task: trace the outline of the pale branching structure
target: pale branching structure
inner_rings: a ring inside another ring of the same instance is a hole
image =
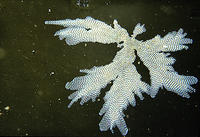
[[[68,107],[70,107],[75,102],[81,99],[80,103],[81,105],[91,99],[94,101],[100,93],[101,89],[107,86],[113,80],[113,84],[104,98],[105,103],[99,113],[99,115],[104,115],[99,125],[101,131],[107,131],[109,128],[113,133],[113,128],[117,126],[122,135],[127,135],[128,129],[124,119],[124,114],[123,112],[130,103],[132,106],[136,106],[135,95],[137,95],[142,101],[144,97],[143,97],[142,93],[147,93],[153,98],[155,97],[159,89],[164,87],[169,91],[171,91],[183,97],[189,98],[190,97],[188,93],[195,92],[195,89],[190,86],[197,83],[198,79],[193,76],[189,76],[179,75],[172,66],[175,62],[175,58],[171,57],[169,52],[172,52],[188,48],[185,44],[192,44],[192,39],[185,38],[186,34],[182,29],[169,33],[165,36],[163,38],[158,35],[151,39],[144,42],[135,39],[136,36],[146,31],[144,25],[138,24],[136,25],[132,35],[130,37],[127,31],[119,25],[115,19],[113,23],[114,27],[108,25],[101,21],[93,19],[92,17],[87,17],[84,19],[77,19],[73,20],[69,19],[56,21],[45,21],[45,24],[61,25],[67,28],[60,30],[55,33],[55,36],[59,36],[60,40],[64,39],[68,45],[75,45],[82,42],[97,42],[105,44],[117,43],[117,47],[122,48],[117,53],[113,60],[110,64],[104,66],[94,67],[90,69],[79,70],[87,75],[74,78],[71,82],[66,82],[66,89],[77,90],[68,97],[72,100]],[[137,71],[133,63],[136,57],[135,50],[136,50],[139,57],[145,66],[149,69],[151,84],[149,85],[141,80],[141,76]]]

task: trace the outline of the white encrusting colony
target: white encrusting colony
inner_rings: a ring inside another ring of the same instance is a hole
[[[172,52],[188,48],[185,44],[192,44],[192,39],[185,38],[186,34],[182,29],[169,33],[162,38],[158,35],[152,39],[145,41],[139,41],[134,37],[146,31],[145,26],[138,23],[132,33],[131,37],[126,30],[120,26],[116,20],[113,21],[114,27],[112,27],[101,21],[93,19],[92,17],[87,17],[84,19],[78,19],[72,20],[70,19],[54,21],[45,21],[45,24],[61,25],[67,28],[60,30],[55,33],[55,36],[59,36],[60,40],[64,39],[68,45],[75,45],[81,42],[97,42],[105,44],[117,43],[117,47],[121,47],[121,50],[117,52],[116,56],[110,64],[89,69],[79,70],[87,75],[84,76],[76,77],[70,82],[66,82],[66,89],[77,90],[68,97],[68,98],[72,100],[68,107],[70,107],[75,102],[81,99],[80,104],[82,105],[89,100],[95,101],[96,97],[99,96],[101,89],[107,86],[113,80],[113,84],[104,98],[105,103],[99,113],[99,115],[104,115],[99,125],[101,131],[105,131],[109,129],[113,132],[113,127],[117,126],[123,136],[128,133],[128,129],[124,119],[123,109],[124,111],[130,103],[132,106],[136,106],[135,95],[137,95],[141,100],[145,99],[141,93],[145,93],[149,95],[153,98],[155,97],[160,88],[165,88],[169,91],[171,91],[183,97],[189,98],[190,97],[188,93],[195,92],[195,89],[190,86],[198,82],[197,77],[180,75],[176,72],[172,66],[175,62],[175,58],[171,57],[169,52]],[[137,71],[133,63],[136,57],[134,50],[138,51],[137,54],[143,63],[149,70],[151,83],[150,85],[142,81],[141,80],[141,76]]]

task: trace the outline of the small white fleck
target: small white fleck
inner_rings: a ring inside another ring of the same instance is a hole
[[[87,43],[85,43],[84,45],[86,48],[87,44]]]
[[[51,11],[50,7],[48,10],[49,14]]]
[[[50,71],[50,76],[54,75],[56,73],[52,71],[51,73]]]
[[[100,100],[98,97],[97,101],[99,102]]]
[[[6,106],[4,109],[8,111],[10,108],[10,106]]]

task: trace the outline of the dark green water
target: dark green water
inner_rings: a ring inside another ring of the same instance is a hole
[[[100,133],[98,124],[102,118],[98,115],[99,111],[103,104],[103,99],[106,89],[102,90],[102,95],[99,97],[100,101],[93,103],[89,102],[82,106],[76,103],[69,109],[67,107],[70,101],[66,98],[73,92],[64,89],[65,83],[80,75],[79,70],[96,66],[104,65],[110,63],[118,49],[114,45],[108,45],[89,43],[85,48],[84,43],[74,46],[67,46],[64,41],[60,41],[57,37],[53,37],[53,33],[62,27],[56,26],[44,25],[45,20],[85,18],[87,15],[111,24],[116,18],[120,25],[125,28],[131,33],[135,25],[139,22],[144,23],[147,30],[147,32],[137,38],[145,40],[152,38],[157,34],[165,35],[170,31],[177,30],[181,27],[188,33],[188,37],[193,39],[194,41],[189,50],[177,52],[174,56],[177,60],[174,67],[181,74],[197,76],[200,80],[199,74],[200,66],[200,8],[196,1],[188,2],[179,0],[175,1],[143,1],[128,0],[122,1],[116,0],[89,0],[89,7],[78,7],[75,0],[0,0],[0,135],[17,135],[24,136],[28,135],[74,136],[122,136],[116,127],[114,135],[109,131]],[[129,132],[126,137],[181,137],[196,137],[200,135],[200,103],[199,82],[195,87],[198,92],[192,94],[190,99],[185,99],[162,89],[154,100],[146,95],[144,101],[140,101],[137,97],[137,104],[135,108],[129,107],[125,114],[129,115],[125,119],[129,128]]]

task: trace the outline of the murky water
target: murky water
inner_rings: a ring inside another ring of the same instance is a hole
[[[67,46],[64,41],[60,41],[57,37],[53,37],[53,33],[62,27],[56,26],[43,25],[45,20],[84,18],[88,16],[101,20],[109,24],[113,23],[113,19],[117,19],[120,25],[125,28],[131,33],[135,25],[139,22],[146,24],[147,32],[137,38],[140,39],[149,39],[153,37],[157,34],[164,36],[167,32],[183,28],[194,41],[189,50],[178,52],[174,56],[177,60],[174,67],[180,74],[193,75],[199,77],[200,64],[199,60],[200,56],[200,9],[195,0],[192,2],[180,1],[176,2],[172,1],[160,2],[161,1],[109,0],[89,0],[85,6],[81,4],[77,4],[77,0],[42,0],[38,1],[34,0],[0,0],[0,135],[20,135],[24,136],[28,135],[77,136],[122,136],[115,127],[115,133],[107,132],[100,132],[98,124],[102,118],[97,115],[103,103],[103,99],[106,89],[103,90],[99,102],[91,103],[91,101],[82,106],[76,103],[70,109],[66,108],[70,101],[66,98],[72,91],[65,90],[64,86],[67,81],[71,81],[74,77],[81,75],[78,70],[108,64],[112,60],[118,50],[114,45],[108,45],[89,43],[85,47],[85,42],[76,46]],[[190,99],[185,99],[162,89],[154,100],[146,95],[144,101],[137,100],[137,104],[135,108],[129,107],[125,113],[128,117],[125,119],[130,130],[127,136],[141,137],[146,136],[151,136],[158,137],[169,136],[196,137],[200,135],[199,128],[200,118],[199,120],[200,111],[199,92],[193,94]],[[199,91],[199,86],[194,87]]]

